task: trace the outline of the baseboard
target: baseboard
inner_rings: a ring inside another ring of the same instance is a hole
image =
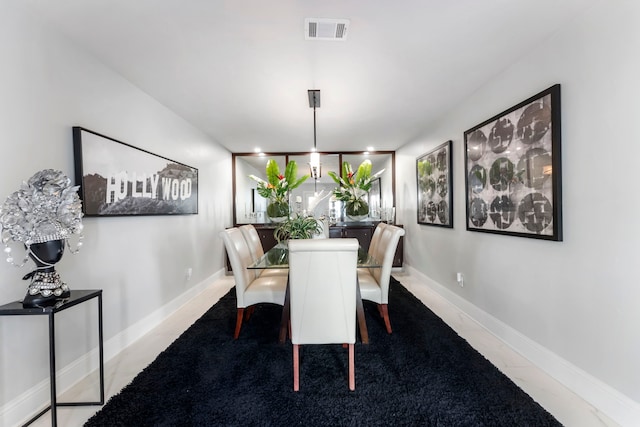
[[[500,340],[559,382],[613,420],[623,426],[637,425],[640,415],[640,404],[557,355],[469,302],[442,285],[405,263],[405,272],[417,278],[431,290],[435,292],[479,324]]]
[[[152,313],[111,338],[104,342],[104,360],[105,364],[124,349],[153,329],[190,300],[202,292],[212,283],[224,276],[224,269],[222,269],[200,282]],[[0,408],[0,426],[15,426],[23,423],[49,404],[50,400],[50,392],[49,377],[8,402]],[[58,396],[89,375],[96,374],[99,366],[98,351],[96,347],[66,366],[57,368],[56,384]],[[100,399],[99,394],[96,390],[96,400]],[[46,413],[43,417],[51,416]]]

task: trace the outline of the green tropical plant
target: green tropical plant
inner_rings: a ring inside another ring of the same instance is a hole
[[[271,159],[266,163],[266,173],[267,179],[266,181],[254,175],[249,175],[250,178],[258,182],[257,189],[259,195],[270,200],[270,204],[267,207],[267,215],[272,218],[277,217],[288,216],[289,212],[288,196],[288,192],[296,188],[309,178],[308,174],[297,179],[297,163],[293,160],[288,162],[285,168],[284,174],[281,174],[279,166],[275,160]]]
[[[384,171],[384,169],[373,175],[371,174],[372,166],[371,161],[367,159],[362,162],[354,174],[351,164],[347,162],[343,162],[342,169],[342,176],[338,176],[335,172],[329,171],[328,174],[339,186],[333,192],[337,199],[345,202],[347,215],[352,216],[367,215],[369,210],[369,206],[364,197],[369,191],[371,187],[372,181],[379,177]]]
[[[322,232],[322,229],[316,218],[309,216],[296,215],[287,219],[276,228],[274,232],[274,236],[278,242],[290,239],[311,239],[313,236]]]

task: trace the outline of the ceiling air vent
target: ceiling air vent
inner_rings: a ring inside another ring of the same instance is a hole
[[[346,40],[348,28],[350,21],[345,19],[306,18],[305,21],[305,40],[324,40],[341,41]]]

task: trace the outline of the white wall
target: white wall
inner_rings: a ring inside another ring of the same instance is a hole
[[[231,168],[230,153],[125,80],[38,23],[5,5],[0,16],[0,166],[0,197],[2,201],[36,171],[47,168],[60,169],[74,179],[71,126],[82,126],[199,169],[199,215],[85,218],[84,247],[78,255],[66,253],[57,268],[72,289],[104,289],[104,329],[107,357],[158,321],[164,311],[172,309],[223,272],[223,247],[216,233],[231,224]],[[10,416],[39,409],[48,398],[48,349],[46,317],[0,317],[0,424],[10,423]],[[57,316],[57,363],[61,370],[84,357],[96,344],[96,303],[71,308]],[[0,265],[0,304],[23,299],[27,283],[20,278],[31,268],[18,269],[1,260]],[[186,268],[193,268],[191,280],[186,279]],[[88,372],[87,361],[78,367]]]
[[[569,363],[567,371],[582,372],[605,389],[612,387],[627,407],[637,410],[640,399],[640,290],[636,273],[640,244],[639,198],[636,194],[640,153],[639,101],[640,97],[640,3],[629,0],[603,2],[575,19],[559,32],[538,46],[523,46],[522,59],[489,81],[454,110],[447,112],[419,138],[404,146],[397,154],[397,206],[403,206],[398,215],[410,238],[405,239],[405,261],[433,281],[443,293],[458,296],[476,310],[509,327],[509,331],[495,331],[517,348],[511,331],[541,346],[551,355]],[[564,242],[555,242],[466,231],[463,132],[556,83],[561,83],[562,115],[562,178]],[[454,195],[454,230],[416,224],[416,188],[415,161],[417,157],[449,139],[453,139]],[[465,274],[464,289],[457,286],[455,276],[458,271]],[[567,383],[571,375],[559,369],[554,375]],[[592,401],[596,398],[585,386],[579,392]],[[559,367],[547,359],[549,371]]]

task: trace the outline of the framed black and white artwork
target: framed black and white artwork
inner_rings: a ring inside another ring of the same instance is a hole
[[[464,132],[465,150],[466,230],[558,241],[562,241],[561,174],[561,145],[560,85],[556,84],[482,123]]]
[[[82,127],[73,127],[73,137],[76,185],[80,185],[80,194],[83,204],[84,216],[174,215],[198,214],[198,170],[194,168],[138,148]]]
[[[417,180],[417,222],[421,224],[453,228],[452,168],[452,141],[448,141],[417,158],[416,164]]]

